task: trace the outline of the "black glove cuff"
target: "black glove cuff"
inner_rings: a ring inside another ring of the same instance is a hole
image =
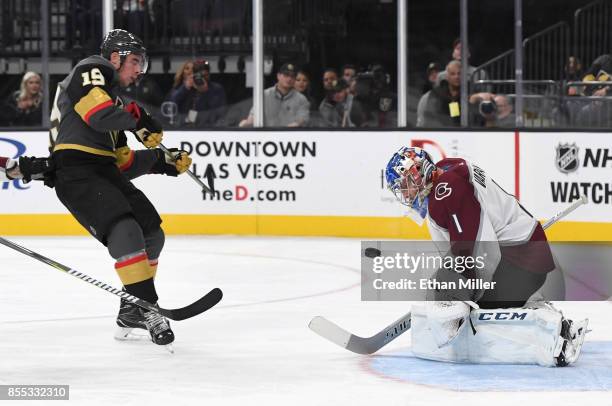
[[[146,112],[145,110],[141,108],[141,116],[137,123],[137,131],[144,128],[153,133],[160,133],[163,129],[160,123]]]
[[[34,178],[39,180],[44,178],[46,174],[54,171],[55,169],[54,162],[49,158],[41,158],[21,156],[19,159],[19,167],[22,174],[24,183],[28,183]]]
[[[175,165],[166,163],[166,157],[164,152],[160,149],[154,149],[157,158],[154,164],[151,169],[150,173],[155,174],[163,174],[175,177],[179,175],[178,171],[177,171]]]

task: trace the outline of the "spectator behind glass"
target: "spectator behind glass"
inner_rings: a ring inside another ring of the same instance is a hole
[[[481,80],[487,80],[488,78],[486,71],[482,70],[476,70],[477,68],[469,64],[471,53],[469,46],[468,47],[468,53],[467,57],[468,63],[468,80],[475,82]],[[461,43],[460,39],[455,39],[452,45],[452,61],[456,61],[461,62]],[[490,92],[490,86],[482,85],[476,85],[472,87],[474,92]],[[438,78],[438,82],[446,79],[446,71],[444,71],[439,73]]]
[[[223,87],[219,84],[210,80],[210,67],[206,60],[201,59],[192,63],[192,72],[189,73],[188,63],[184,64],[182,70],[183,82],[176,88],[171,91],[168,101],[176,103],[179,114],[186,115],[184,123],[201,127],[214,126],[222,119],[225,113],[227,104],[225,91]],[[181,79],[177,75],[175,78],[175,83]]]
[[[426,70],[426,81],[423,88],[423,94],[424,94],[431,90],[435,85],[438,81],[438,77],[441,69],[439,64],[435,62],[430,62]]]
[[[6,102],[6,118],[4,121],[13,126],[38,126],[42,125],[42,81],[40,75],[31,71],[24,74],[20,85],[20,89],[11,94]]]
[[[582,79],[583,73],[583,69],[581,61],[575,56],[569,56],[564,69],[565,77],[564,79],[568,81],[578,81]]]
[[[310,111],[316,110],[316,104],[314,99],[310,93],[310,79],[308,74],[304,70],[299,70],[296,76],[295,84],[294,85],[294,89],[301,93],[304,97],[305,96],[310,104]]]
[[[349,115],[352,105],[353,97],[349,92],[349,84],[343,79],[339,79],[328,92],[325,98],[321,103],[319,107],[319,111],[323,120],[324,126],[331,127],[354,127],[350,121]]]
[[[508,98],[504,95],[495,95],[494,101],[497,107],[496,127],[509,128],[516,126],[516,117],[513,111],[513,107]]]
[[[357,72],[357,70],[355,66],[351,64],[347,64],[342,67],[342,79],[343,79],[350,85],[351,82],[355,79]]]
[[[322,78],[324,93],[325,95],[325,93],[333,88],[333,83],[337,82],[338,78],[338,74],[336,70],[332,68],[328,68],[324,70]]]
[[[193,60],[187,60],[176,73],[174,79],[172,90],[178,89],[183,83],[186,87],[187,86],[189,90],[193,85],[192,77],[193,69]],[[186,79],[190,78],[189,83]]]
[[[305,96],[303,95],[294,88],[296,76],[296,70],[295,65],[286,62],[280,69],[277,74],[277,83],[264,91],[264,126],[269,127],[298,127],[305,126],[309,119],[309,103]],[[253,126],[254,120],[254,113],[252,108],[249,116],[240,122],[239,127],[249,127]]]
[[[461,71],[461,62],[454,60],[448,63],[445,73],[445,79],[440,80],[439,84],[430,91],[425,108],[424,120],[423,127],[460,127],[460,93]]]
[[[564,80],[567,82],[578,81],[582,80],[583,74],[582,64],[579,59],[574,56],[569,56],[564,69]],[[573,96],[578,95],[579,91],[579,87],[575,86],[567,86],[567,96]]]
[[[357,67],[352,64],[345,64],[342,68],[342,78],[348,83],[349,87],[349,93],[355,96],[355,91],[357,71]]]

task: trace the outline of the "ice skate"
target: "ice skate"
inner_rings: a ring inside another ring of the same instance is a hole
[[[146,327],[150,334],[151,339],[155,344],[164,346],[169,352],[174,353],[173,348],[171,344],[174,340],[174,334],[167,319],[163,316],[156,312],[143,309],[139,309],[143,317]]]
[[[149,339],[148,330],[140,308],[136,305],[123,299],[121,299],[119,312],[116,319],[117,327],[115,334],[115,339],[122,341],[140,341]]]

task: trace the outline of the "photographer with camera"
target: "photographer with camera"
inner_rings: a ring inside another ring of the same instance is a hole
[[[397,95],[390,90],[390,77],[381,65],[373,65],[365,72],[359,73],[355,79],[355,94],[350,111],[350,121],[357,127],[369,127],[388,128],[397,126]]]
[[[472,125],[480,126],[490,128],[510,128],[515,126],[515,117],[512,106],[506,96],[485,92],[472,94],[469,99],[471,120]]]
[[[185,76],[183,83],[172,91],[169,97],[168,101],[175,102],[178,108],[178,113],[185,116],[184,123],[198,127],[215,126],[224,116],[227,104],[225,91],[223,87],[218,83],[210,81],[210,66],[206,60],[200,59],[193,62],[193,72]]]

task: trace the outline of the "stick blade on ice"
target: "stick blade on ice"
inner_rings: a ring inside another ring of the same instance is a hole
[[[313,318],[309,324],[309,328],[316,333],[326,339],[350,351],[360,354],[373,354],[402,334],[411,328],[411,313],[408,313],[376,334],[371,337],[364,338],[353,334],[343,329],[334,323],[320,316]]]
[[[352,335],[352,334],[321,316],[317,316],[313,318],[309,324],[309,328],[316,333],[322,337],[346,349]]]
[[[193,303],[185,307],[178,309],[159,309],[159,312],[167,318],[177,321],[184,320],[200,314],[208,310],[221,301],[223,294],[219,288],[214,288],[200,299]]]
[[[337,345],[355,353],[362,354],[371,354],[375,352],[380,348],[377,341],[373,337],[369,338],[365,338],[354,335],[321,316],[314,317],[309,325],[310,329],[322,337],[336,344]]]

